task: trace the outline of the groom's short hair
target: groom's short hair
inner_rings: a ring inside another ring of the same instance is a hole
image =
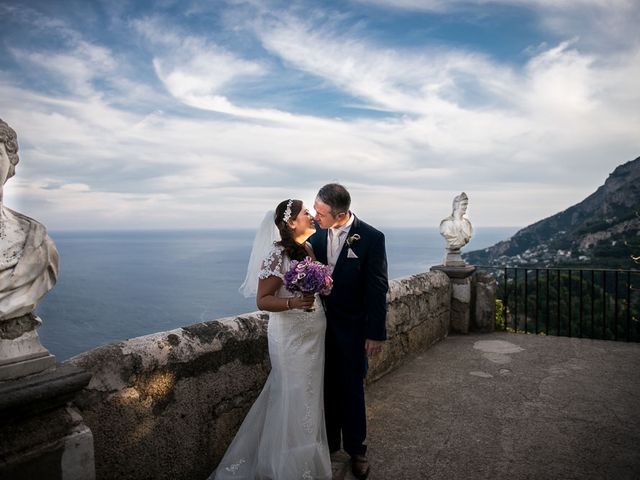
[[[332,216],[336,217],[339,213],[345,213],[349,211],[351,200],[350,194],[345,187],[337,183],[331,183],[323,186],[318,192],[317,197],[322,203],[324,203],[330,207]]]

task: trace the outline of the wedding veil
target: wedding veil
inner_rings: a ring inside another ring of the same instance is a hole
[[[267,211],[259,227],[254,240],[252,249],[247,268],[247,272],[244,282],[239,288],[239,292],[248,298],[256,295],[259,276],[262,267],[262,263],[268,254],[273,245],[273,243],[280,240],[280,234],[278,229],[274,222],[275,214],[274,210]]]

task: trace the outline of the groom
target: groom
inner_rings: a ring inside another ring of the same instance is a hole
[[[326,184],[319,190],[314,205],[316,213],[315,219],[322,229],[310,238],[317,260],[328,265],[332,269],[333,285],[331,293],[323,299],[327,319],[325,373],[325,414],[329,447],[332,453],[342,448],[351,456],[352,470],[357,479],[366,479],[370,469],[364,443],[366,435],[366,418],[364,388],[364,380],[367,370],[367,356],[377,355],[381,350],[386,336],[386,296],[388,289],[387,266],[384,234],[359,219],[349,210],[351,201],[348,191],[341,184]]]

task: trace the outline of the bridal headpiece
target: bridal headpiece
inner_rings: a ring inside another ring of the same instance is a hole
[[[286,223],[290,220],[292,212],[292,209],[293,199],[289,199],[284,212],[283,217],[283,221]]]

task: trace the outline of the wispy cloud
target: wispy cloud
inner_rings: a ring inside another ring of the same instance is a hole
[[[264,211],[283,198],[297,196],[311,203],[317,188],[327,181],[341,181],[351,188],[357,213],[381,225],[435,225],[450,212],[451,197],[463,189],[470,195],[472,220],[483,225],[527,224],[569,206],[594,190],[617,164],[638,156],[640,96],[634,80],[640,76],[640,40],[627,26],[640,10],[626,1],[612,2],[609,14],[603,2],[516,2],[430,2],[362,0],[329,9],[316,3],[258,2],[229,1],[212,8],[196,1],[177,13],[173,4],[130,10],[127,4],[109,5],[111,28],[91,31],[63,8],[55,18],[18,5],[2,10],[24,31],[38,30],[37,38],[21,37],[13,30],[3,31],[7,57],[15,63],[0,73],[0,115],[18,131],[21,157],[17,175],[6,186],[5,200],[54,228],[108,227],[151,228],[232,226],[252,227]],[[410,42],[392,42],[386,29],[395,14],[408,33],[421,27],[405,13],[453,16],[476,11],[490,18],[497,3],[532,15],[541,31],[514,60],[469,42],[431,42],[429,36]],[[581,35],[590,26],[599,33],[603,21],[630,35],[621,49],[617,35],[598,33],[602,42]],[[363,13],[362,4],[377,6]],[[605,12],[592,18],[585,11]]]
[[[362,5],[379,7],[383,9],[438,14],[453,14],[473,20],[491,17],[496,6],[527,11],[541,27],[560,36],[580,36],[582,42],[590,48],[606,52],[613,46],[622,49],[637,45],[636,29],[640,16],[640,10],[635,0],[351,0]]]
[[[14,48],[9,49],[10,53],[19,61],[28,63],[35,69],[49,76],[49,80],[55,82],[59,89],[63,90],[68,94],[76,96],[90,96],[96,93],[93,83],[96,79],[102,78],[113,73],[115,69],[115,62],[107,49],[82,42],[72,51],[67,53],[51,52],[37,52]]]
[[[607,127],[630,136],[627,119],[618,117],[616,107],[612,110],[609,95],[613,95],[624,72],[637,68],[637,63],[607,61],[605,65],[600,59],[572,48],[573,41],[567,41],[541,51],[527,62],[524,69],[519,71],[491,60],[484,55],[458,50],[434,49],[423,55],[393,51],[330,29],[325,25],[313,28],[300,19],[286,18],[260,30],[266,48],[298,68],[322,77],[376,105],[396,113],[412,115],[414,119],[406,120],[400,136],[408,134],[435,154],[455,155],[514,154],[519,150],[538,151],[542,141],[551,148],[579,148],[579,143],[600,138],[591,134],[602,117],[614,122]],[[626,105],[637,105],[639,98],[634,89],[626,89]],[[540,158],[548,158],[551,149],[540,152]],[[475,98],[468,98],[468,90],[474,92]]]
[[[154,19],[145,19],[133,22],[135,29],[151,42],[154,52],[153,65],[156,73],[171,94],[180,99],[210,95],[222,92],[230,83],[246,77],[260,77],[266,69],[257,62],[248,61],[238,57],[212,42],[196,37],[171,30],[172,27],[162,20]]]
[[[352,0],[359,3],[378,5],[390,8],[396,8],[414,10],[434,11],[439,12],[456,9],[467,9],[477,7],[489,7],[493,5],[507,5],[517,7],[527,7],[535,10],[541,8],[557,11],[562,11],[566,10],[575,12],[586,7],[605,9],[612,9],[623,8],[628,9],[632,8],[634,4],[633,0]]]

